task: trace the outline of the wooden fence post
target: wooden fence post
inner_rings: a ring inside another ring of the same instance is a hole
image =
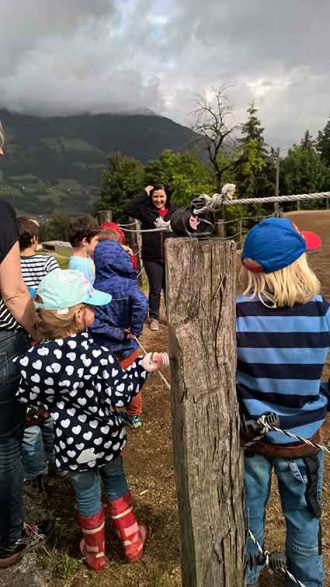
[[[129,218],[129,223],[132,224],[128,227],[133,231],[131,232],[127,232],[126,234],[129,244],[136,256],[137,260],[137,267],[138,281],[140,288],[145,284],[146,278],[144,274],[142,258],[141,252],[142,246],[142,237],[139,231],[141,225],[139,221],[133,218]]]
[[[112,221],[112,214],[111,210],[100,210],[96,212],[96,216],[99,224],[100,225],[105,222],[110,221]]]
[[[243,587],[243,578],[245,533],[242,486],[242,461],[239,443],[239,420],[235,386],[236,354],[235,319],[235,244],[216,238],[205,240],[179,238],[166,240],[167,292],[167,307],[169,327],[169,349],[171,361],[171,394],[175,468],[181,533],[181,551],[182,583],[184,587]]]
[[[216,236],[224,238],[225,236],[225,225],[223,220],[219,219],[216,222],[215,228],[215,232]]]

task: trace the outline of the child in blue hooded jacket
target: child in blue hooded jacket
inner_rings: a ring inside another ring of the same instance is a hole
[[[91,329],[94,339],[98,341],[118,357],[122,368],[128,368],[136,359],[139,354],[139,346],[133,336],[137,338],[141,335],[148,310],[147,297],[140,291],[137,281],[136,272],[133,268],[129,255],[118,242],[111,240],[103,240],[96,247],[94,253],[94,261],[96,270],[95,287],[104,292],[111,294],[112,300],[110,304],[97,308]],[[127,407],[127,413],[123,415],[125,422],[134,428],[139,428],[142,424],[141,416],[142,412],[142,397],[139,393]]]

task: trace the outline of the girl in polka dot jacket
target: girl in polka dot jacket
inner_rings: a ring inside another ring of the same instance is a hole
[[[101,479],[109,499],[108,510],[116,530],[123,544],[126,558],[131,562],[141,558],[147,534],[146,526],[137,523],[132,508],[132,501],[122,464],[122,451],[126,442],[125,429],[117,409],[127,405],[144,384],[148,373],[155,370],[167,361],[167,355],[155,353],[140,357],[125,371],[120,368],[118,363],[105,347],[96,344],[87,330],[94,318],[93,306],[100,306],[110,302],[110,295],[94,289],[81,272],[57,269],[45,277],[40,284],[36,301],[38,326],[45,339],[18,359],[21,370],[21,378],[17,396],[20,401],[34,407],[42,406],[50,413],[54,422],[56,466],[69,472],[76,496],[79,513],[79,521],[83,534],[80,549],[87,565],[95,571],[102,571],[106,565],[104,525],[105,518],[101,500]]]

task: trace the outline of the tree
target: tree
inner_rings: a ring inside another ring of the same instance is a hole
[[[289,194],[309,193],[323,191],[328,191],[330,187],[330,171],[323,162],[309,133],[306,133],[299,145],[294,145],[288,152],[287,156],[282,160],[281,167],[281,183],[282,191]]]
[[[42,223],[40,229],[40,241],[57,240],[68,241],[68,229],[70,221],[70,217],[65,214],[59,210],[54,210],[50,216],[47,221]]]
[[[169,149],[164,151],[158,160],[152,160],[146,165],[145,170],[146,183],[151,184],[161,182],[165,184],[174,200],[176,204],[184,206],[189,205],[194,195],[201,193],[212,193],[215,187],[213,181],[212,173],[208,164],[200,159],[199,154],[197,149],[182,153],[176,153]]]
[[[101,184],[101,193],[99,198],[94,205],[94,211],[105,209],[111,210],[115,221],[121,222],[125,220],[125,216],[123,209],[130,199],[137,195],[143,190],[145,183],[145,175],[143,165],[134,159],[120,153],[115,153],[108,156],[107,161],[107,169],[102,173]]]
[[[324,164],[328,167],[330,167],[330,117],[323,130],[324,131],[319,131],[318,135],[317,144],[317,149]]]
[[[235,175],[238,195],[245,197],[260,197],[274,194],[275,188],[275,171],[274,160],[269,154],[263,135],[264,130],[258,117],[258,110],[252,102],[247,111],[248,113],[248,120],[241,127],[241,131],[242,137],[238,140],[237,155],[237,159],[235,163]]]
[[[234,162],[230,155],[229,143],[233,141],[233,135],[238,126],[229,121],[232,113],[226,86],[214,91],[212,98],[208,99],[205,95],[200,95],[197,100],[197,108],[195,111],[196,121],[192,128],[196,133],[200,135],[202,147],[206,147],[208,157],[215,179],[215,187],[217,192],[221,191],[224,174],[232,168]]]

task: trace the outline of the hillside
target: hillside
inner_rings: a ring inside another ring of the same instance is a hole
[[[194,134],[191,130],[176,123],[170,119],[152,114],[115,114],[83,115],[43,118],[0,110],[0,115],[6,134],[6,155],[1,161],[0,184],[0,195],[9,197],[19,211],[42,214],[59,208],[68,213],[87,211],[98,193],[101,172],[105,165],[107,154],[118,151],[144,162],[152,158],[157,158],[165,148],[181,151],[190,148],[194,141]]]

